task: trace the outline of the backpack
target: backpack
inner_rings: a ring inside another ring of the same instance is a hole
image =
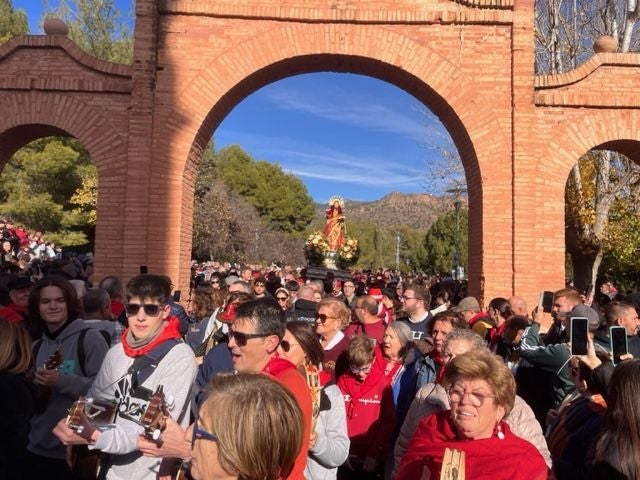
[[[95,330],[99,332],[102,336],[109,347],[111,346],[111,337],[109,333],[104,330],[100,330],[93,328],[86,328],[79,331],[79,334],[77,344],[77,355],[79,366],[83,376],[87,376],[85,368],[86,358],[86,353],[84,343],[87,331],[91,330]],[[33,346],[33,352],[34,358],[37,358],[37,355],[42,344],[42,339],[38,339]]]

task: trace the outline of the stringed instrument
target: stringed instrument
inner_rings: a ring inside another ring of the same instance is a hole
[[[148,404],[140,419],[140,424],[144,427],[144,431],[143,435],[148,439],[160,444],[162,431],[166,428],[166,420],[169,415],[169,411],[173,408],[173,398],[164,396],[163,385],[158,385],[156,391],[150,396]]]
[[[46,409],[49,400],[53,392],[53,388],[42,384],[38,389],[36,396],[34,410],[38,414],[43,413]],[[57,370],[63,362],[63,357],[61,349],[57,348],[46,360],[41,368],[45,370]]]
[[[114,403],[80,396],[77,401],[72,404],[66,419],[66,425],[80,435],[84,429],[82,418],[83,413],[89,421],[99,429],[114,423],[116,412],[116,404]],[[99,471],[101,462],[101,452],[98,450],[89,450],[86,445],[76,445],[72,447],[70,459],[70,467],[74,475],[74,480],[96,480]]]

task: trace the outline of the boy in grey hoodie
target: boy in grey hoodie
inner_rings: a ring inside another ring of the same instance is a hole
[[[87,392],[102,363],[108,348],[106,341],[99,331],[89,328],[80,321],[76,321],[80,311],[74,287],[65,279],[52,277],[41,280],[34,286],[29,299],[30,317],[45,327],[41,339],[35,341],[33,345],[37,370],[34,381],[40,388],[39,402],[42,408],[32,417],[28,446],[28,455],[24,466],[25,478],[52,478],[61,479],[70,478],[71,473],[65,461],[65,447],[51,432],[59,419],[65,416],[74,401]],[[43,368],[46,361],[58,349],[61,353],[62,362],[57,369],[47,370]]]
[[[159,385],[163,386],[165,398],[171,399],[169,414],[184,427],[188,426],[189,395],[197,369],[192,349],[181,341],[178,319],[170,315],[170,308],[167,302],[170,296],[170,285],[164,278],[154,275],[140,275],[131,279],[127,287],[127,302],[125,306],[129,326],[123,336],[123,341],[110,349],[90,391],[89,396],[118,403],[118,411],[114,424],[99,430],[84,417],[82,421],[85,428],[79,435],[68,428],[63,420],[58,423],[54,432],[65,444],[88,444],[90,449],[97,449],[108,454],[102,463],[106,469],[106,480],[155,480],[159,473],[161,458],[143,457],[137,446],[144,429],[140,424],[140,415],[147,407],[149,398]],[[155,367],[143,366],[138,358],[153,358]]]

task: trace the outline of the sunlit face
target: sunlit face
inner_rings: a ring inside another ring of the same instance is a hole
[[[320,307],[316,315],[316,333],[326,339],[331,339],[341,328],[341,321],[334,316],[332,309],[328,306],[325,305]]]
[[[260,296],[264,295],[266,288],[265,284],[261,282],[257,282],[256,284],[255,282],[253,289],[254,293],[256,296]]]
[[[558,315],[560,314],[567,313],[571,311],[575,305],[575,303],[571,301],[568,297],[555,297],[554,302],[552,308],[552,316],[557,319],[560,318],[564,319],[564,317],[568,317],[568,315]]]
[[[434,344],[434,348],[438,353],[442,354],[444,342],[448,334],[453,330],[453,326],[451,322],[443,320],[438,320],[434,322],[432,332],[432,336]]]
[[[408,289],[404,291],[404,292],[401,298],[404,306],[404,311],[410,316],[415,314],[419,312],[422,301],[415,297],[415,293],[412,289]]]
[[[636,312],[635,308],[628,308],[623,311],[622,316],[618,320],[618,324],[624,327],[628,336],[635,336],[640,325],[640,321]]]
[[[360,382],[364,382],[367,377],[370,373],[372,368],[373,363],[371,362],[361,367],[353,366],[349,366],[352,373],[357,379]]]
[[[192,443],[191,457],[192,461],[190,472],[191,476],[194,480],[226,480],[235,479],[238,477],[224,470],[219,461],[219,453],[217,441],[201,437],[197,435],[194,440],[193,433],[194,424],[187,429],[185,435],[185,439]],[[198,420],[198,428],[213,433],[207,426],[210,422],[201,416]]]
[[[453,423],[460,438],[473,439],[491,438],[497,423],[505,416],[505,409],[495,404],[494,393],[490,385],[483,379],[469,379],[461,378],[456,381],[450,390],[451,408],[450,412]],[[455,392],[460,399],[455,402],[451,392]]]
[[[313,296],[313,301],[317,303],[321,301],[322,299],[322,294],[318,291],[314,291]]]
[[[278,354],[288,360],[295,365],[298,366],[304,365],[306,356],[304,351],[295,337],[289,330],[285,330],[285,334],[281,343],[278,348]],[[288,346],[288,351],[287,353],[283,347],[283,343]]]
[[[240,345],[234,336],[230,335],[228,346],[231,352],[232,360],[235,370],[239,372],[256,373],[260,373],[269,360],[270,356],[277,347],[277,336],[273,335],[269,336],[247,339],[246,345]],[[231,331],[249,335],[256,334],[256,327],[254,323],[244,318],[237,318],[233,324]]]
[[[163,323],[166,324],[170,315],[170,307],[166,304],[161,304],[149,298],[141,299],[138,297],[132,297],[127,304],[135,304],[141,306],[136,314],[127,314],[129,328],[135,339],[145,339],[154,334],[162,327]],[[157,315],[149,315],[141,305],[160,305]]]
[[[39,313],[47,328],[51,332],[55,331],[61,327],[67,321],[68,317],[67,303],[62,289],[56,286],[46,286],[40,290],[39,301]]]
[[[382,339],[382,348],[383,352],[387,358],[398,358],[403,347],[395,331],[391,327],[387,327],[385,331],[384,335]]]
[[[346,281],[343,285],[343,292],[345,296],[349,297],[354,294],[355,290],[355,288],[354,283],[350,281]]]

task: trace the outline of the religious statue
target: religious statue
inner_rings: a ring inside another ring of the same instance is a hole
[[[329,207],[325,210],[326,218],[326,222],[324,231],[330,251],[338,251],[345,242],[346,230],[344,213],[343,215],[344,202],[342,198],[334,195],[329,201]]]

